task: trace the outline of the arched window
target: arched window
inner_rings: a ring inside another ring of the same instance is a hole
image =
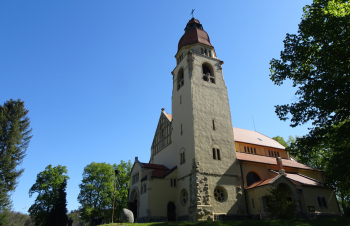
[[[207,64],[203,64],[202,67],[203,76],[203,80],[211,83],[215,83],[215,79],[214,74],[212,69],[211,71],[211,66]]]
[[[257,174],[254,172],[249,172],[246,177],[247,187],[248,185],[248,187],[256,182],[260,181],[261,179],[258,174]]]
[[[220,160],[221,160],[220,149],[214,148],[212,148],[213,158],[213,159],[217,160],[215,159]]]
[[[177,90],[179,90],[184,84],[184,76],[183,69],[181,68],[178,73],[177,80]]]

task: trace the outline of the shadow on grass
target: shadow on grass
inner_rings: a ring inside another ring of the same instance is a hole
[[[241,226],[298,226],[350,226],[350,218],[346,217],[339,217],[337,218],[331,218],[311,220],[300,220],[296,219],[290,220],[258,220],[252,221],[248,220],[236,221],[226,221],[204,222],[165,222],[143,223],[133,223],[135,224],[127,223],[122,223],[106,224],[106,226],[165,226],[176,226],[174,225],[184,226]]]

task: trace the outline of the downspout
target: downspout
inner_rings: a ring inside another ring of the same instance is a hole
[[[246,194],[244,187],[244,180],[242,168],[242,162],[239,160],[238,160],[240,164],[241,175],[242,181],[242,190],[244,194],[245,201],[246,207],[246,211],[248,215],[250,215],[249,213]]]

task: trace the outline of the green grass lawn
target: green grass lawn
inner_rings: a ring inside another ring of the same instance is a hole
[[[121,225],[130,226],[172,226],[176,225],[187,226],[209,226],[213,225],[218,226],[216,225],[223,226],[350,226],[350,218],[342,217],[336,218],[330,218],[311,220],[296,220],[298,219],[292,220],[257,220],[253,221],[249,220],[235,221],[226,221],[204,222],[172,222],[150,223],[143,223],[145,224],[137,223],[132,224],[120,223],[106,224],[106,226],[123,226]]]

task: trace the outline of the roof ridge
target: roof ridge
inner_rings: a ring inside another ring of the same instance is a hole
[[[324,184],[323,182],[317,180],[312,178],[299,173],[296,174],[298,175],[308,179],[312,180],[319,183]]]
[[[240,129],[244,130],[254,132],[263,136],[268,139],[274,140],[273,141],[273,142],[284,147],[285,148],[284,146],[279,143],[279,142],[268,136],[260,132],[252,130],[242,128],[236,127],[231,127],[234,128]]]

